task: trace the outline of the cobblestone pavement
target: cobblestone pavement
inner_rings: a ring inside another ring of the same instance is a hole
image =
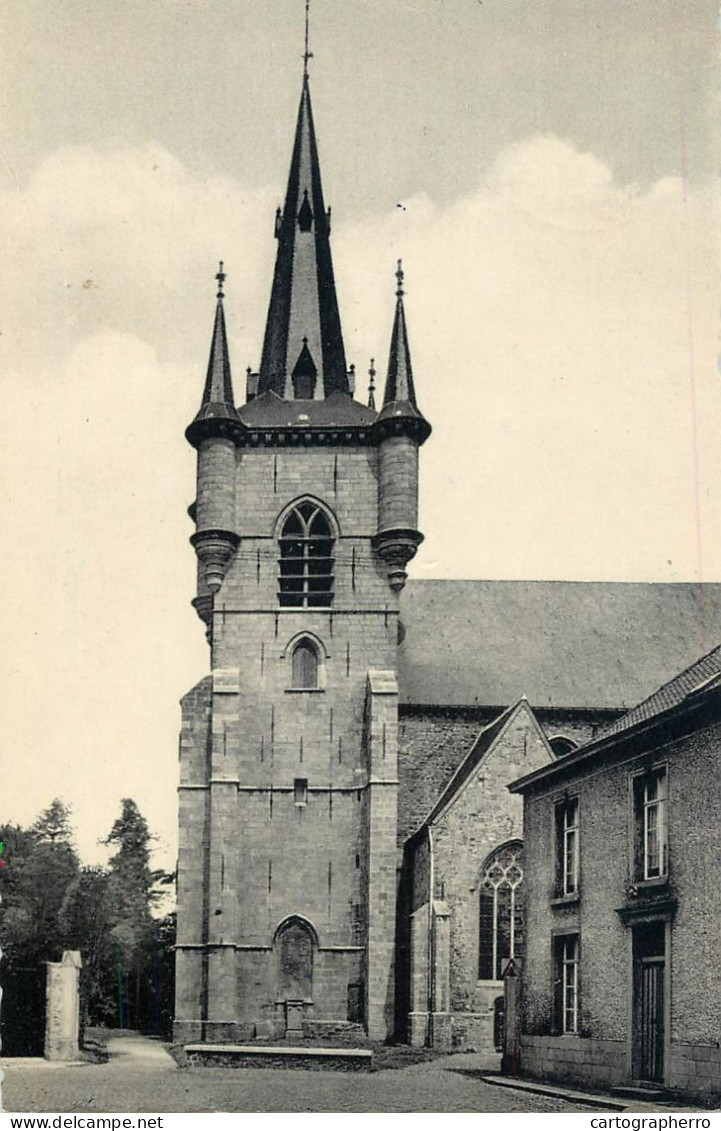
[[[42,1061],[4,1062],[3,1098],[5,1110],[13,1112],[139,1113],[176,1112],[568,1112],[590,1109],[544,1096],[524,1094],[486,1084],[469,1074],[470,1057],[449,1057],[400,1069],[368,1073],[292,1070],[205,1068],[178,1069],[160,1043],[138,1037],[109,1041],[110,1063],[103,1065],[56,1065]]]

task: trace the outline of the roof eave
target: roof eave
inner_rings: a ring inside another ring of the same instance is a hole
[[[660,730],[667,730],[670,724],[679,723],[706,708],[706,713],[695,720],[691,728],[679,728],[680,734],[669,737],[680,737],[695,729],[701,729],[713,722],[714,718],[721,719],[721,687],[715,684],[691,692],[680,704],[675,704],[651,718],[641,720],[627,729],[599,739],[560,759],[551,765],[532,772],[510,783],[507,788],[513,793],[525,793],[537,785],[566,776],[567,772],[599,759],[614,749],[644,740],[647,746],[651,745],[653,735]],[[718,709],[715,717],[713,713],[714,704]],[[664,742],[670,738],[664,735]]]

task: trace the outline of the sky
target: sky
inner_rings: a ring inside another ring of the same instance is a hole
[[[422,452],[420,519],[426,540],[410,569],[413,577],[721,581],[721,378],[717,362],[719,321],[715,0],[311,0],[311,89],[348,362],[355,362],[362,397],[370,357],[384,378],[394,303],[396,258],[404,257],[408,323],[419,404],[435,430]],[[178,699],[208,668],[203,629],[190,606],[196,580],[187,507],[194,497],[195,459],[182,434],[199,405],[210,340],[218,259],[226,263],[226,311],[237,401],[243,401],[245,368],[259,363],[274,253],[273,220],[285,188],[302,73],[304,0],[13,0],[0,16],[0,208],[5,241],[0,307],[3,620],[0,820],[28,824],[57,794],[72,806],[78,846],[86,863],[107,858],[101,844],[127,795],[135,799],[157,837],[156,867],[175,862]]]

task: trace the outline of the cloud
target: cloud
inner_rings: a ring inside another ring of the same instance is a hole
[[[122,331],[152,342],[161,358],[176,360],[184,354],[199,357],[198,342],[204,339],[215,288],[214,276],[219,258],[226,260],[229,293],[239,312],[254,306],[260,284],[259,264],[267,278],[273,254],[272,227],[276,195],[268,190],[249,191],[225,178],[196,179],[162,146],[151,144],[112,150],[83,146],[62,148],[45,158],[26,188],[7,194],[0,202],[8,244],[8,267],[2,284],[4,349],[26,363],[56,366],[82,336],[93,334],[100,326]],[[248,348],[261,331],[241,316],[237,329],[241,345]]]
[[[386,357],[377,329],[391,317],[394,257],[403,254],[408,292],[406,302],[419,398],[436,431],[423,453],[422,515],[428,538],[416,565],[428,575],[524,576],[649,579],[717,578],[721,573],[721,525],[718,498],[721,459],[715,437],[721,422],[718,378],[714,371],[717,328],[717,212],[711,185],[687,191],[679,179],[665,178],[645,192],[618,183],[602,161],[555,137],[536,136],[504,149],[472,195],[440,210],[421,198],[386,216],[373,230],[366,219],[339,232],[335,259],[350,268],[342,278],[358,318],[352,335],[369,340]],[[379,248],[386,254],[381,276]]]

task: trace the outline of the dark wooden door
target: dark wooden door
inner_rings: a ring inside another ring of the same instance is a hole
[[[638,1031],[639,1075],[642,1080],[652,1082],[662,1082],[664,1077],[664,995],[665,963],[663,957],[645,957],[640,960],[637,979],[638,999],[636,1012]]]

